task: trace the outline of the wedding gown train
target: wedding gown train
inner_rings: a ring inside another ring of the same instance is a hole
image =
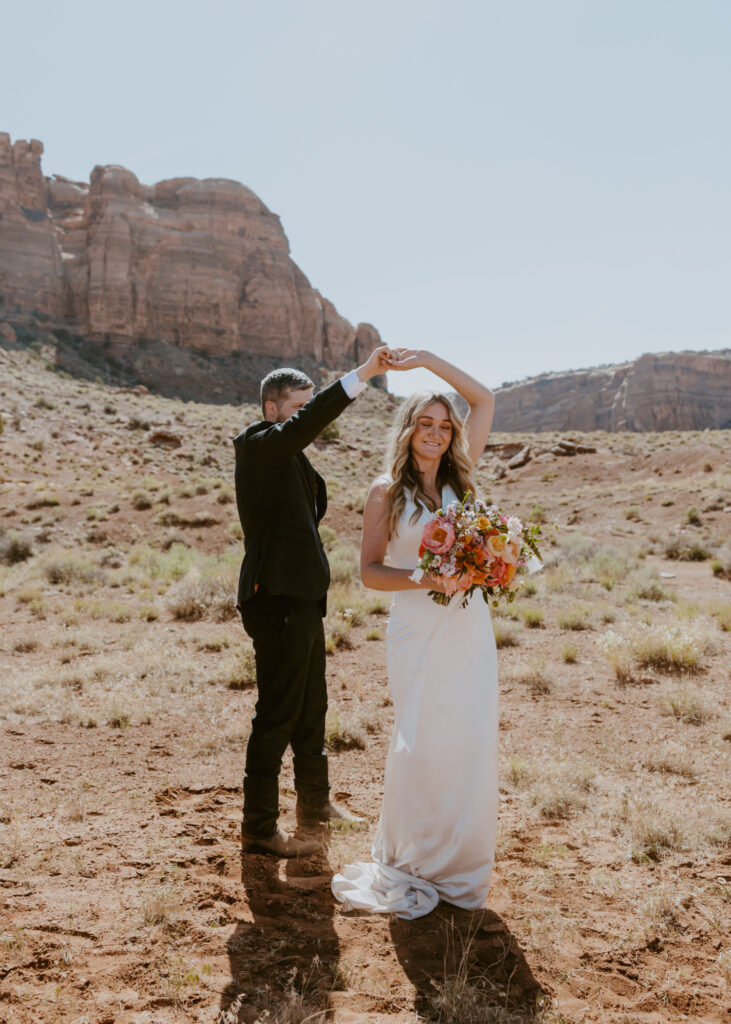
[[[401,918],[417,918],[432,911],[441,898],[462,908],[475,909],[485,906],[494,858],[498,797],[498,697],[496,648],[488,607],[478,593],[462,608],[462,595],[456,594],[447,607],[435,604],[425,591],[396,591],[391,608],[386,639],[387,671],[394,711],[394,726],[386,762],[383,804],[372,846],[372,862],[351,863],[332,879],[332,891],[346,910],[392,913]],[[391,566],[402,568],[415,568],[424,525],[430,514],[425,508],[415,523],[409,521],[417,506],[408,498],[397,532],[387,547]],[[441,495],[445,505],[457,498],[448,486]]]

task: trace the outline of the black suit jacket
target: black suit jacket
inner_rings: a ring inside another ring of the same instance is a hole
[[[351,401],[338,380],[314,396],[302,409],[283,423],[255,422],[234,439],[236,461],[235,482],[238,513],[244,535],[245,553],[239,577],[238,600],[239,605],[253,596],[257,586],[265,586],[272,592],[313,600],[324,600],[330,581],[330,568],[316,527],[328,507],[325,482],[308,461],[303,450]]]

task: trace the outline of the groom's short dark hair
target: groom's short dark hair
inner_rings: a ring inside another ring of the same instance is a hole
[[[262,412],[265,413],[265,402],[270,401],[279,402],[284,396],[286,391],[294,391],[314,388],[314,384],[307,375],[300,371],[292,368],[282,368],[271,371],[261,382],[260,393]]]

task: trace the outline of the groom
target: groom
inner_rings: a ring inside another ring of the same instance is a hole
[[[282,758],[288,745],[293,749],[298,824],[311,824],[332,819],[350,822],[361,820],[330,801],[327,760],[324,748],[327,702],[323,618],[331,574],[317,527],[327,507],[326,484],[304,455],[304,448],[358,396],[370,378],[385,373],[394,354],[386,347],[376,348],[365,363],[313,396],[313,381],[296,369],[273,370],[261,383],[262,420],[252,424],[234,439],[236,461],[235,478],[237,506],[246,545],[239,581],[238,604],[245,630],[254,642],[258,696],[246,753],[242,849],[282,857],[302,856],[318,851],[320,843],[299,840],[276,826],[279,813],[278,780]]]

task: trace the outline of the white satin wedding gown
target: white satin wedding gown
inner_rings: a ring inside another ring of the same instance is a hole
[[[463,610],[461,593],[454,596],[447,607],[435,604],[424,589],[395,592],[386,637],[387,670],[394,711],[394,727],[386,762],[383,804],[372,846],[372,862],[351,863],[332,879],[332,891],[345,909],[387,913],[410,919],[428,914],[443,899],[462,908],[475,909],[485,906],[494,859],[498,800],[498,688],[496,648],[488,606],[477,593]],[[416,567],[423,528],[430,514],[424,507],[415,523],[409,521],[417,506],[408,498],[397,532],[388,545],[389,564],[402,569]],[[444,506],[457,499],[450,486],[441,493]]]

